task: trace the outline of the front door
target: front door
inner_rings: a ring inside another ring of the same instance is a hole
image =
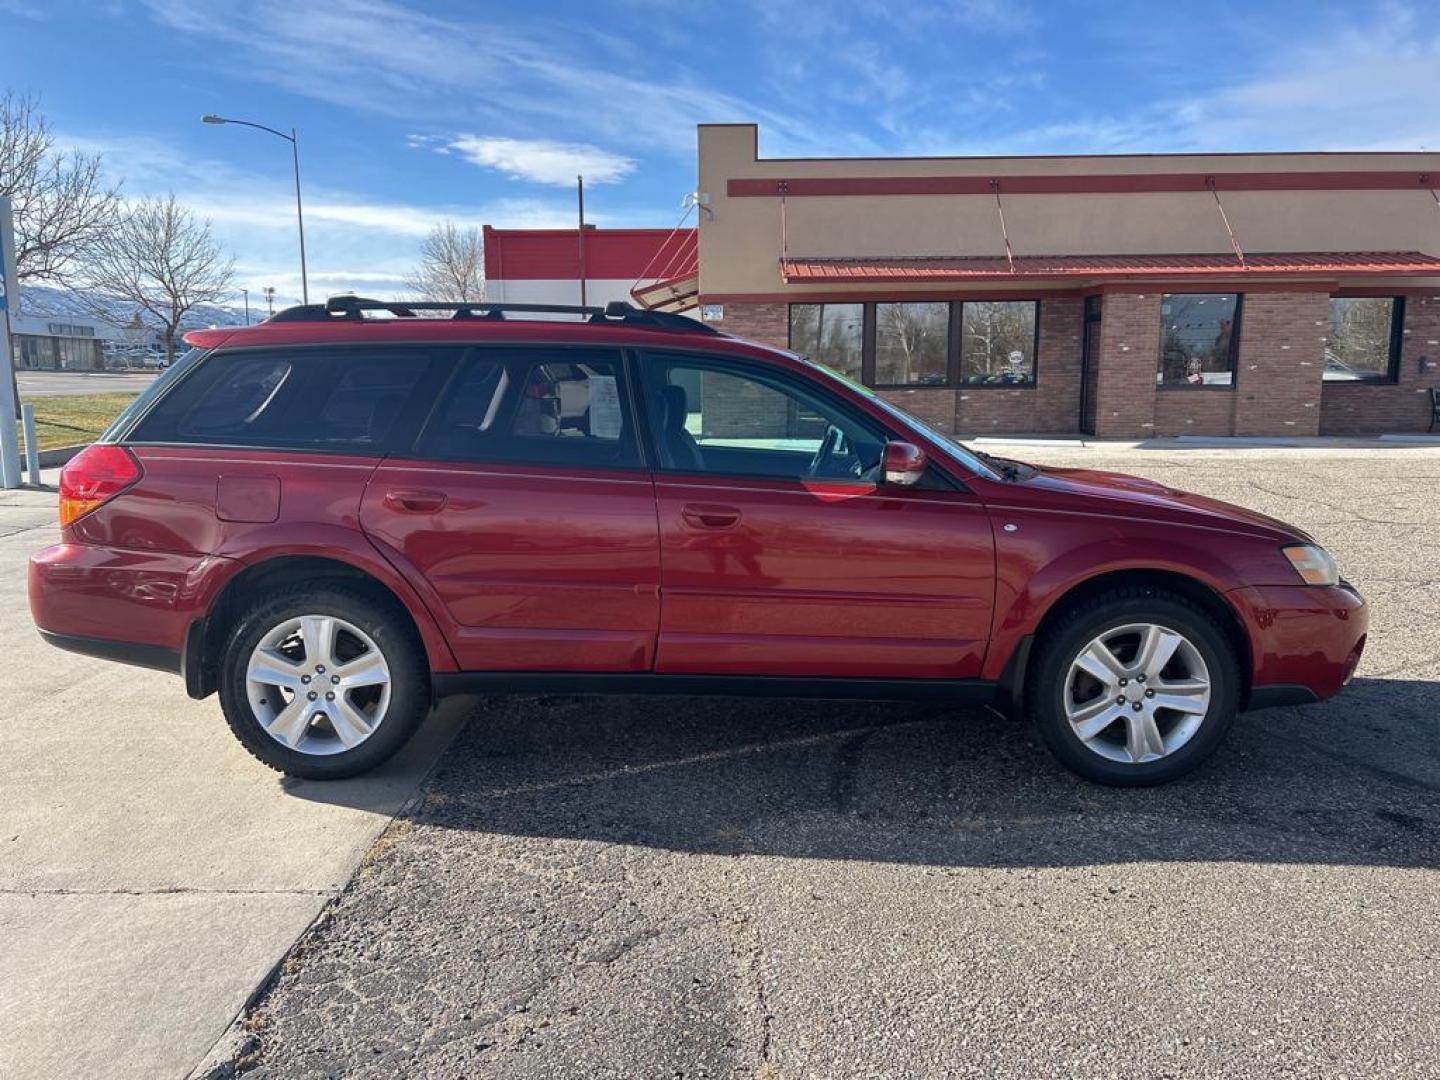
[[[657,353],[641,357],[644,405],[657,454],[656,491],[661,530],[662,610],[655,669],[666,673],[965,678],[978,677],[988,637],[994,593],[993,539],[986,510],[974,496],[936,474],[916,488],[878,486],[878,464],[887,433],[881,425],[802,377],[773,367],[729,358]]]
[[[414,453],[384,461],[371,478],[362,503],[362,527],[409,576],[435,608],[462,668],[476,670],[648,671],[659,617],[659,557],[653,485],[643,466],[620,353],[615,350],[548,348],[472,348],[448,386]]]

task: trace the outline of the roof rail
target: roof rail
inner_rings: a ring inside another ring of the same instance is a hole
[[[569,314],[583,316],[590,323],[627,325],[694,333],[719,333],[713,327],[681,315],[638,308],[624,301],[613,301],[603,307],[495,302],[387,301],[345,295],[332,297],[323,305],[313,304],[290,307],[274,314],[268,322],[313,322],[339,319],[362,320],[366,311],[387,312],[396,318],[416,318],[419,311],[450,311],[453,319],[479,318],[502,321],[510,314]]]

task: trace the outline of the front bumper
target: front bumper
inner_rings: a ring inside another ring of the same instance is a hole
[[[1323,700],[1337,693],[1352,677],[1364,647],[1368,626],[1368,608],[1362,596],[1345,582],[1333,587],[1299,586],[1260,586],[1237,589],[1228,595],[1241,616],[1250,639],[1252,656],[1251,697],[1248,708]]]

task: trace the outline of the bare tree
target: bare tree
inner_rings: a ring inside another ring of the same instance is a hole
[[[483,245],[480,231],[474,227],[460,228],[453,221],[447,220],[430,232],[421,246],[420,261],[416,269],[406,280],[407,287],[425,299],[452,302],[477,302],[484,299]]]
[[[49,123],[39,111],[38,98],[7,91],[0,99],[0,196],[8,196],[13,204],[16,244],[16,269],[19,280],[67,282],[114,219],[118,206],[118,192],[103,181],[100,155],[57,151]]]
[[[168,364],[174,360],[181,322],[196,305],[216,302],[228,293],[234,268],[212,237],[208,221],[200,221],[171,194],[165,199],[146,199],[125,207],[113,227],[97,241],[90,261],[87,284],[98,296],[135,306],[160,323]]]

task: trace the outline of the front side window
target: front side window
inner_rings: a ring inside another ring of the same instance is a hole
[[[864,304],[791,304],[789,311],[789,336],[790,348],[853,379],[860,380],[864,347]]]
[[[1163,294],[1161,305],[1161,339],[1160,356],[1156,379],[1157,385],[1167,388],[1233,387],[1239,336],[1240,299],[1238,294]]]
[[[1403,298],[1362,298],[1332,297],[1329,302],[1329,331],[1326,343],[1323,379],[1331,382],[1393,381],[1397,374],[1403,319]]]
[[[821,392],[792,377],[717,358],[656,355],[645,358],[645,403],[662,469],[674,471],[798,479],[874,479],[886,438],[877,429],[853,416]]]
[[[1035,360],[1037,336],[1036,301],[965,301],[962,307],[961,366],[962,382],[967,385],[1032,385],[1035,381]]]
[[[939,386],[948,383],[949,327],[950,304],[943,302],[921,302],[917,303],[876,303],[875,384],[883,386]]]

